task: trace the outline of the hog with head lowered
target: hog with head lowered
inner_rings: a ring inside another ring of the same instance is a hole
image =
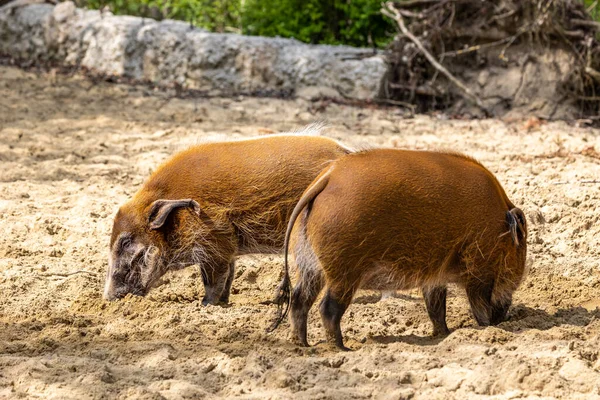
[[[307,345],[307,314],[320,292],[325,288],[325,294],[320,305],[320,312],[327,335],[339,348],[345,349],[339,322],[358,289],[388,290],[422,288],[426,306],[435,334],[447,334],[446,315],[447,283],[455,283],[464,287],[474,316],[479,325],[497,324],[506,318],[513,294],[525,274],[527,228],[524,213],[512,204],[493,174],[476,161],[463,155],[451,153],[384,149],[378,149],[350,154],[340,158],[324,170],[306,190],[290,217],[285,240],[285,274],[275,301],[281,305],[288,305],[273,327],[283,320],[289,308],[293,334],[303,345]],[[288,268],[288,248],[293,251],[299,279],[291,292]]]
[[[104,297],[109,300],[120,298],[127,294],[146,295],[166,272],[195,264],[200,266],[205,289],[204,304],[228,303],[234,272],[234,258],[238,255],[253,253],[277,253],[282,251],[285,228],[291,212],[305,189],[326,165],[350,151],[337,142],[324,137],[296,134],[282,134],[251,139],[201,144],[178,153],[156,170],[132,199],[120,207],[114,221],[110,243],[109,263],[104,292]]]

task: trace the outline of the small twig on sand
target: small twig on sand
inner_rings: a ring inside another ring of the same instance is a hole
[[[414,113],[416,108],[416,105],[409,103],[401,101],[388,99],[381,99],[376,102],[384,104],[398,105],[409,109]]]
[[[480,50],[487,48],[489,48],[503,44],[508,42],[513,41],[513,37],[508,37],[503,39],[489,43],[481,44],[473,46],[463,49],[452,51],[442,53],[440,56],[444,56],[453,57]]]
[[[79,270],[74,272],[66,273],[46,273],[38,274],[35,276],[46,277],[54,277],[52,276],[61,277],[67,277],[78,274],[82,273],[83,274],[88,274],[94,276],[98,275],[97,274],[93,272],[84,270]]]
[[[569,181],[560,181],[552,182],[553,185],[558,185],[573,184],[577,183],[582,184],[600,184],[600,180],[582,180],[573,182]]]
[[[385,15],[396,21],[402,33],[412,41],[431,64],[456,86],[462,91],[465,97],[475,103],[487,115],[491,114],[483,104],[480,98],[473,93],[467,86],[454,76],[431,55],[425,48],[418,38],[411,33],[407,28],[405,24],[402,16],[394,6],[394,2],[387,2],[381,11]]]

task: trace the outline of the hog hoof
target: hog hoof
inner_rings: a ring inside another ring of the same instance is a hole
[[[432,335],[434,337],[442,337],[447,336],[452,332],[448,329],[442,330],[434,329]]]
[[[202,306],[206,306],[210,304],[211,305],[216,305],[216,302],[214,300],[204,297],[202,300],[201,304]]]

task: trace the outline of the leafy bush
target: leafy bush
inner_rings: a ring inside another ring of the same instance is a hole
[[[224,32],[229,31],[241,33],[240,14],[241,5],[239,0],[141,0],[148,2],[150,6],[155,7],[162,11],[163,15],[168,18],[187,21],[191,24],[216,32]]]
[[[385,46],[392,38],[394,31],[393,25],[380,14],[381,0],[281,0],[277,1],[263,0],[245,0],[242,12],[242,23],[244,33],[254,35],[292,37],[308,43],[344,44],[356,46]]]
[[[74,3],[79,7],[86,7],[92,9],[101,9],[105,7],[110,8],[111,12],[117,14],[128,15],[147,16],[148,11],[147,1],[143,0],[136,1],[118,0],[75,0]]]
[[[598,20],[600,20],[600,1],[594,0],[583,0],[584,3],[593,19]]]
[[[343,44],[356,46],[379,47],[385,46],[391,39],[395,31],[392,24],[379,13],[382,0],[203,0],[75,0],[77,5],[97,9],[108,7],[113,13],[135,15],[157,19],[169,18],[187,21],[196,26],[215,32],[234,32],[252,35],[289,37],[308,43]]]
[[[292,37],[305,42],[316,42],[321,41],[317,37],[323,34],[325,27],[323,12],[320,0],[286,0],[270,2],[266,0],[245,0],[242,18],[244,33],[252,35]]]
[[[213,32],[232,32],[241,33],[240,0],[137,0],[133,1],[125,0],[76,0],[75,3],[79,6],[95,9],[109,8],[112,13],[119,15],[133,15],[152,18],[159,20],[166,18],[181,20]]]
[[[187,21],[191,24],[215,32],[233,32],[253,35],[289,37],[308,43],[341,44],[365,47],[383,47],[391,41],[396,31],[393,24],[380,14],[381,0],[190,0],[75,0],[76,5],[96,9],[109,7],[113,13],[135,15],[158,19],[169,18]],[[600,20],[600,0],[581,0],[586,6],[594,19]]]

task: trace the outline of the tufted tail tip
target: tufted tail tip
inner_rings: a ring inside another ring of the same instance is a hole
[[[273,332],[283,321],[286,317],[288,313],[290,304],[290,292],[289,285],[285,281],[280,284],[276,295],[272,302],[273,304],[277,304],[277,314],[275,319],[272,323],[266,330],[267,334]]]

